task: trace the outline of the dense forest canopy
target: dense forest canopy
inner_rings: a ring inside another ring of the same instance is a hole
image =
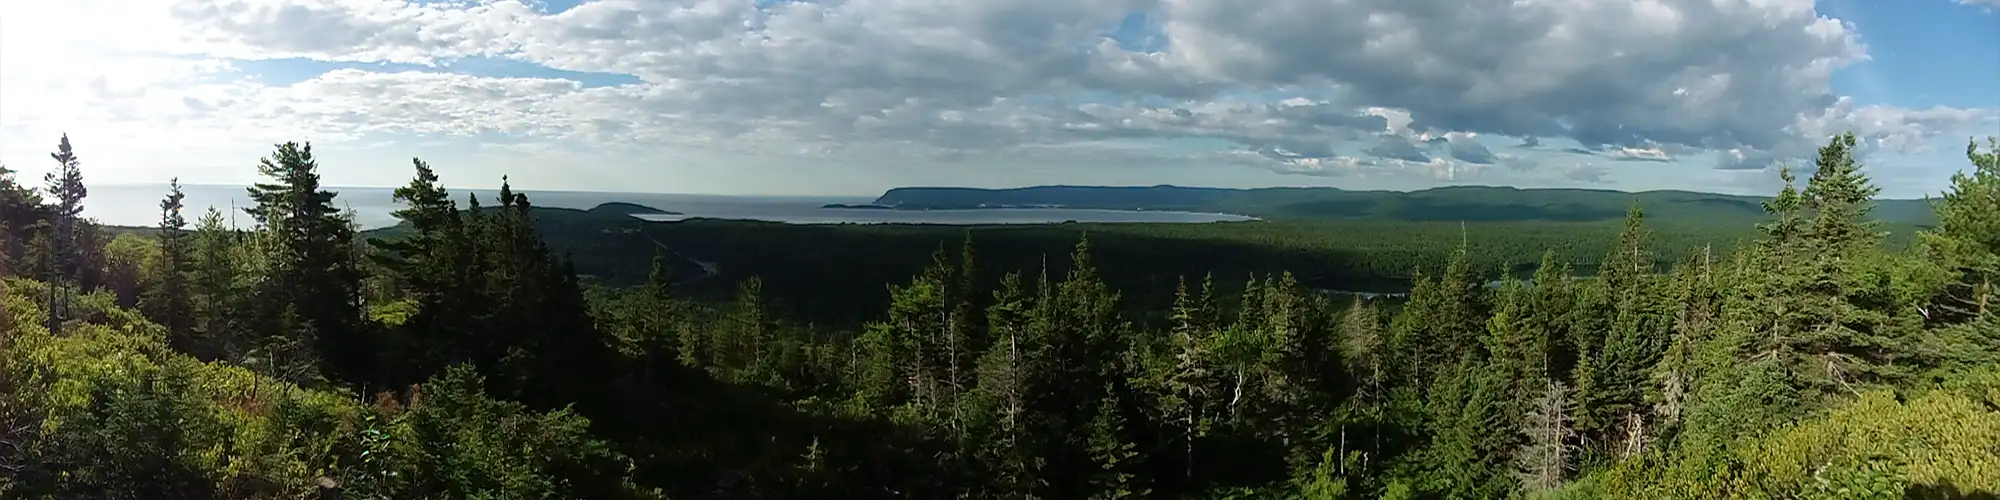
[[[324,186],[310,145],[283,143],[258,163],[251,228],[231,229],[216,208],[190,213],[176,184],[163,198],[157,229],[110,232],[79,216],[88,199],[82,155],[64,138],[52,156],[59,167],[36,189],[0,168],[0,498],[291,498],[336,492],[346,498],[1764,498],[1964,498],[2000,495],[2000,313],[1993,306],[2000,269],[2000,141],[1968,145],[1969,166],[1934,205],[1934,223],[1899,244],[1854,156],[1855,136],[1836,136],[1743,228],[1694,231],[1627,198],[1617,223],[1342,225],[1370,236],[1331,244],[1308,223],[988,228],[812,227],[715,222],[659,224],[580,211],[541,211],[502,178],[498,199],[454,195],[422,159],[397,192],[399,228],[362,233]],[[1407,298],[1356,300],[1316,292],[1312,281],[1407,276]],[[857,305],[856,293],[880,298],[847,322],[817,303]],[[786,258],[807,248],[844,269]],[[915,252],[915,269],[882,269]]]
[[[1124,293],[1121,305],[1134,314],[1160,315],[1172,300],[1172,287],[1178,278],[1213,275],[1226,295],[1233,296],[1251,275],[1290,272],[1310,290],[1397,294],[1409,291],[1416,270],[1443,268],[1461,239],[1478,242],[1469,264],[1490,282],[1503,273],[1525,278],[1533,274],[1548,251],[1579,275],[1591,275],[1617,239],[1623,220],[1584,222],[1521,221],[1477,223],[1355,220],[1248,221],[1195,224],[1057,224],[985,226],[848,224],[808,225],[710,219],[655,223],[557,208],[535,207],[536,228],[554,250],[570,255],[590,283],[627,287],[645,282],[651,270],[651,256],[663,247],[669,249],[667,264],[679,279],[676,290],[687,297],[715,302],[734,296],[736,283],[753,276],[762,278],[770,305],[811,321],[852,325],[873,319],[889,302],[882,289],[920,271],[939,247],[957,247],[965,237],[976,240],[983,260],[996,269],[1034,269],[1045,263],[1065,269],[1073,243],[1088,233],[1104,280]],[[1655,263],[1665,267],[1706,250],[1722,258],[1758,234],[1753,224],[1717,226],[1698,219],[1664,219],[1647,214]],[[1890,250],[1908,248],[1920,227],[1884,222]],[[390,238],[409,231],[406,225],[366,233]],[[979,276],[983,287],[998,286],[999,275]]]

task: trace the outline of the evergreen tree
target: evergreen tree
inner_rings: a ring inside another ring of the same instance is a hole
[[[1139,461],[1143,458],[1130,438],[1125,416],[1120,413],[1125,406],[1118,398],[1119,391],[1111,384],[1104,385],[1104,396],[1093,405],[1095,412],[1088,424],[1088,451],[1099,469],[1089,477],[1092,491],[1088,498],[1097,499],[1142,498],[1150,496],[1151,490],[1145,484],[1145,478],[1138,473],[1142,468]]]
[[[1470,268],[1468,247],[1462,243],[1453,253],[1444,273],[1433,280],[1418,274],[1402,315],[1398,315],[1391,328],[1391,350],[1404,359],[1398,367],[1410,381],[1420,385],[1430,380],[1433,372],[1455,362],[1458,357],[1479,347],[1478,343],[1486,331],[1484,287],[1475,281]]]
[[[1746,346],[1754,356],[1782,360],[1801,388],[1814,398],[1850,392],[1853,385],[1898,376],[1896,361],[1904,350],[1881,307],[1870,304],[1867,297],[1880,293],[1878,280],[1866,278],[1860,267],[1879,251],[1880,236],[1875,223],[1866,219],[1877,189],[1861,173],[1852,156],[1856,138],[1851,134],[1842,134],[1820,149],[1815,171],[1806,189],[1795,194],[1788,188],[1770,203],[1779,221],[1767,227],[1768,239],[1752,264],[1760,270],[1758,282],[1736,288],[1745,309],[1739,309],[1743,331],[1761,332]]]
[[[1327,338],[1316,323],[1309,309],[1313,307],[1300,293],[1298,284],[1291,273],[1285,271],[1270,283],[1264,294],[1266,302],[1258,369],[1259,401],[1264,403],[1259,426],[1270,439],[1291,446],[1305,443],[1314,421],[1298,418],[1323,402],[1319,367],[1315,364],[1317,352],[1310,347]],[[1299,453],[1290,458],[1303,461],[1316,460],[1325,449],[1315,446],[1289,450]]]
[[[198,220],[193,238],[190,268],[194,277],[189,284],[193,306],[196,311],[193,326],[199,332],[202,346],[195,355],[205,359],[223,359],[240,350],[236,340],[238,309],[242,304],[238,275],[239,263],[237,257],[239,251],[238,234],[224,227],[221,213],[212,207]]]
[[[677,359],[680,349],[673,328],[678,322],[679,305],[675,300],[672,290],[675,280],[667,252],[663,249],[656,249],[645,289],[647,293],[646,341],[653,345],[647,352],[662,355],[669,360]]]
[[[1387,372],[1392,376],[1392,385],[1419,387],[1432,379],[1429,374],[1440,366],[1435,344],[1428,338],[1440,298],[1436,290],[1436,280],[1419,271],[1412,276],[1412,288],[1397,314],[1391,318],[1384,359],[1390,368]]]
[[[1704,371],[1698,358],[1702,347],[1713,343],[1721,312],[1715,273],[1708,248],[1704,248],[1702,252],[1677,268],[1673,281],[1673,290],[1669,297],[1672,311],[1670,340],[1652,376],[1652,391],[1648,398],[1653,404],[1652,412],[1660,426],[1657,434],[1669,442],[1689,402],[1690,394]]]
[[[1455,251],[1439,281],[1437,291],[1443,299],[1439,304],[1436,329],[1431,336],[1444,346],[1446,359],[1454,359],[1477,348],[1480,339],[1484,334],[1488,306],[1485,286],[1474,273],[1470,259],[1469,243],[1463,241]]]
[[[1487,322],[1487,330],[1482,347],[1491,354],[1493,365],[1518,385],[1510,391],[1510,400],[1525,401],[1529,393],[1539,389],[1528,385],[1541,375],[1536,347],[1526,325],[1531,304],[1527,285],[1511,277],[1502,279],[1496,295],[1492,314]]]
[[[11,249],[16,246],[16,238],[14,232],[4,220],[0,220],[0,277],[14,275],[13,260]]]
[[[1932,283],[1917,309],[1935,329],[1924,349],[1928,363],[1956,367],[2000,361],[2000,329],[1996,324],[2000,318],[2000,263],[2000,139],[1989,138],[1987,152],[1981,153],[1974,142],[1968,144],[1967,155],[1974,168],[1969,172],[1957,172],[1952,178],[1952,188],[1933,204],[1940,224],[1936,228],[1918,234],[1926,269],[1933,270],[1935,277],[1921,282]]]
[[[1042,369],[1028,320],[1032,298],[1026,295],[1018,273],[1007,273],[987,309],[988,325],[994,341],[980,360],[977,396],[994,415],[995,427],[985,451],[984,460],[992,474],[997,495],[1013,498],[1038,498],[1045,482],[1041,474],[1046,461],[1040,450],[1047,431],[1044,418],[1035,403],[1035,397],[1045,386],[1039,378]]]
[[[1215,390],[1211,361],[1210,345],[1215,341],[1207,319],[1201,318],[1201,305],[1209,298],[1189,296],[1184,278],[1178,282],[1174,304],[1170,312],[1171,329],[1168,333],[1165,362],[1160,364],[1162,373],[1154,376],[1154,404],[1167,424],[1174,428],[1173,440],[1179,441],[1183,464],[1182,479],[1192,479],[1196,465],[1195,452],[1197,441],[1206,436],[1211,424],[1210,399]]]
[[[1655,271],[1652,255],[1646,243],[1652,232],[1645,227],[1645,216],[1635,200],[1627,211],[1617,246],[1603,259],[1598,276],[1606,288],[1617,295],[1643,287],[1638,281],[1644,279]]]
[[[24,272],[34,266],[34,261],[28,260],[27,243],[31,238],[29,231],[42,219],[45,208],[39,194],[33,189],[19,183],[15,177],[15,172],[4,165],[0,165],[0,276],[15,275],[31,275]]]
[[[1857,139],[1850,131],[1835,137],[1819,151],[1815,170],[1803,194],[1803,207],[1814,215],[1805,236],[1820,252],[1822,261],[1836,260],[1841,257],[1851,257],[1875,247],[1880,241],[1879,222],[1867,218],[1873,207],[1872,199],[1879,191],[1860,170],[1860,166],[1853,157]],[[1815,262],[1821,266],[1832,265],[1826,262]]]
[[[671,289],[674,279],[668,256],[664,249],[656,249],[651,264],[651,269],[648,276],[646,291],[656,304],[663,304],[671,300]]]
[[[19,244],[15,219],[27,212],[27,207],[21,205],[13,200],[14,194],[19,188],[14,178],[14,171],[0,163],[0,213],[4,213],[8,216],[0,216],[0,277],[14,275],[13,263]]]
[[[726,348],[718,358],[724,360],[722,364],[737,371],[739,380],[772,383],[778,373],[770,363],[776,359],[776,325],[764,300],[763,282],[760,277],[752,276],[740,284],[726,320],[728,337],[719,343]]]
[[[1539,375],[1559,379],[1567,379],[1577,359],[1570,330],[1574,325],[1570,322],[1576,299],[1569,265],[1557,263],[1554,252],[1545,252],[1535,273],[1531,279],[1526,316],[1520,321],[1521,336],[1528,343],[1523,350],[1532,362],[1529,368]]]
[[[978,286],[976,254],[969,231],[962,241],[958,266],[952,272],[956,278],[945,295],[948,302],[947,333],[945,341],[947,369],[946,380],[953,396],[969,391],[976,383],[973,371],[985,341],[985,334],[981,331],[985,320],[977,311]],[[953,409],[953,428],[962,432],[965,417],[957,412],[958,406],[955,401],[946,401]]]
[[[1240,425],[1252,408],[1257,404],[1256,379],[1265,348],[1260,330],[1266,316],[1265,307],[1269,302],[1263,299],[1268,290],[1264,281],[1253,275],[1245,285],[1236,321],[1222,331],[1213,348],[1217,369],[1223,377],[1221,382],[1225,400],[1221,411],[1232,426]]]
[[[336,194],[321,188],[317,165],[310,144],[288,143],[278,144],[272,155],[260,161],[259,172],[271,182],[258,183],[247,190],[250,198],[257,204],[245,211],[273,237],[270,258],[274,264],[257,293],[263,308],[295,307],[301,321],[316,333],[317,357],[327,363],[321,369],[330,381],[367,382],[375,375],[373,364],[374,349],[358,324],[360,319],[359,296],[361,276],[351,250],[354,238],[350,225],[333,205]],[[288,335],[293,332],[271,332],[276,335]]]
[[[158,227],[160,254],[158,281],[149,287],[144,303],[146,312],[167,329],[169,339],[174,346],[184,352],[198,352],[197,341],[193,336],[191,321],[194,315],[188,278],[192,259],[187,223],[182,213],[184,196],[176,178],[170,182],[170,193],[161,203],[161,220]]]
[[[1948,272],[1948,280],[1935,296],[1926,313],[1933,324],[1955,323],[1991,314],[2000,305],[2000,246],[2000,139],[1989,138],[1987,152],[1981,153],[1976,142],[1968,142],[1966,154],[1973,166],[1970,172],[1956,172],[1951,179],[1952,186],[1934,204],[1939,223],[1936,229],[1922,232],[1919,237],[1926,259]]]
[[[53,228],[46,242],[48,250],[44,257],[48,259],[45,280],[51,285],[47,328],[49,332],[60,333],[62,322],[66,315],[63,305],[68,302],[67,283],[80,287],[87,285],[82,278],[83,253],[78,243],[79,218],[83,209],[82,202],[88,192],[82,181],[78,160],[65,133],[60,140],[57,151],[50,156],[58,163],[58,167],[45,175],[46,192],[54,198],[50,218]]]
[[[1579,430],[1602,443],[1617,443],[1620,456],[1629,456],[1643,450],[1646,416],[1645,396],[1652,372],[1667,344],[1665,317],[1655,309],[1663,302],[1657,294],[1651,255],[1645,248],[1650,233],[1644,226],[1642,214],[1635,205],[1629,212],[1619,248],[1604,260],[1608,263],[1599,277],[1612,305],[1601,349],[1593,359],[1589,392],[1579,392],[1581,408],[1577,417]]]
[[[1475,350],[1444,370],[1428,396],[1428,419],[1431,423],[1431,444],[1427,451],[1432,466],[1437,468],[1431,490],[1450,498],[1503,498],[1516,488],[1511,457],[1517,448],[1520,435],[1514,424],[1507,393],[1512,383],[1506,379],[1506,375],[1484,360],[1484,354]]]
[[[1085,236],[1080,238],[1072,253],[1070,270],[1045,303],[1047,361],[1051,378],[1062,382],[1049,407],[1058,409],[1056,420],[1067,423],[1061,433],[1071,436],[1087,436],[1086,426],[1095,419],[1102,391],[1108,384],[1119,397],[1112,400],[1119,405],[1127,404],[1125,384],[1134,372],[1125,348],[1132,344],[1127,326],[1117,315],[1118,295],[1102,281],[1092,260],[1090,240]],[[1093,462],[1086,443],[1074,443],[1068,447],[1065,460],[1051,462],[1053,470],[1085,470]],[[1088,478],[1079,477],[1058,486],[1054,493],[1089,491]],[[1120,407],[1109,411],[1124,412],[1128,408]]]
[[[399,295],[413,301],[416,311],[400,325],[397,337],[403,352],[391,354],[384,364],[383,382],[399,385],[425,380],[445,366],[470,358],[464,347],[476,344],[482,332],[472,320],[467,296],[478,289],[474,277],[466,274],[468,263],[473,258],[457,207],[431,167],[420,159],[413,159],[415,174],[410,183],[392,191],[391,199],[406,206],[390,213],[411,229],[408,234],[393,240],[371,238],[368,245],[379,250],[372,259],[400,284]]]

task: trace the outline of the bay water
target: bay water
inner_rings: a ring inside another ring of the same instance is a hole
[[[523,190],[534,206],[587,209],[609,202],[631,203],[682,214],[641,217],[652,221],[700,218],[767,221],[800,224],[880,223],[985,225],[1062,223],[1067,221],[1103,223],[1196,223],[1253,220],[1246,216],[1208,213],[1048,208],[942,210],[902,210],[822,208],[828,204],[861,205],[873,202],[869,197],[778,196],[748,196]],[[84,215],[108,226],[154,226],[160,220],[160,201],[169,191],[165,184],[90,185]],[[232,215],[240,227],[252,224],[241,209],[252,204],[243,185],[183,185],[185,216],[191,224],[211,207],[221,212],[227,224]],[[335,207],[353,210],[363,229],[391,226],[397,222],[390,213],[402,207],[392,199],[393,189],[373,187],[328,187],[337,194]],[[469,191],[488,207],[496,204],[497,190],[452,189],[452,197],[463,209]]]

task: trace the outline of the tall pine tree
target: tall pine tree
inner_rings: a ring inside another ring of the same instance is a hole
[[[158,238],[161,252],[157,282],[148,287],[146,296],[142,302],[143,309],[157,322],[166,328],[171,343],[182,352],[199,352],[198,341],[194,338],[191,322],[194,315],[188,278],[192,261],[191,241],[183,211],[184,194],[175,178],[170,183],[170,193],[161,201],[161,219],[158,226]]]
[[[361,274],[351,252],[355,234],[333,203],[336,194],[321,187],[317,163],[309,144],[289,142],[277,145],[273,153],[260,162],[259,172],[269,180],[252,185],[247,192],[256,205],[245,210],[271,236],[268,258],[272,265],[256,293],[262,310],[275,312],[294,307],[301,323],[313,332],[323,375],[329,379],[353,383],[369,382],[374,376],[374,347],[359,324]],[[296,332],[276,331],[266,335],[285,336]]]
[[[59,333],[67,312],[63,305],[67,303],[70,286],[83,287],[81,271],[84,251],[80,248],[77,233],[81,225],[79,219],[83,209],[82,201],[89,194],[82,180],[79,159],[73,150],[66,133],[59,140],[58,150],[50,155],[59,165],[44,176],[45,192],[54,199],[50,215],[52,230],[45,241],[48,247],[44,256],[47,260],[45,281],[50,285],[48,332]]]

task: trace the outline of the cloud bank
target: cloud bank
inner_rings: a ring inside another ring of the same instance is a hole
[[[1832,88],[1833,74],[1870,57],[1854,26],[1816,12],[1812,0],[1347,0],[823,0],[596,0],[568,6],[516,0],[72,0],[0,7],[7,30],[1,113],[12,164],[23,141],[47,142],[60,129],[85,129],[149,158],[196,164],[199,157],[301,137],[358,148],[443,140],[585,168],[594,161],[664,162],[693,155],[852,166],[892,162],[1002,169],[1031,160],[1083,167],[1181,165],[1333,178],[1505,183],[1513,178],[1598,186],[1614,181],[1613,169],[1673,168],[1724,175],[1806,157],[1828,134],[1854,129],[1877,151],[1905,154],[1992,122],[1995,110],[1860,105]]]

